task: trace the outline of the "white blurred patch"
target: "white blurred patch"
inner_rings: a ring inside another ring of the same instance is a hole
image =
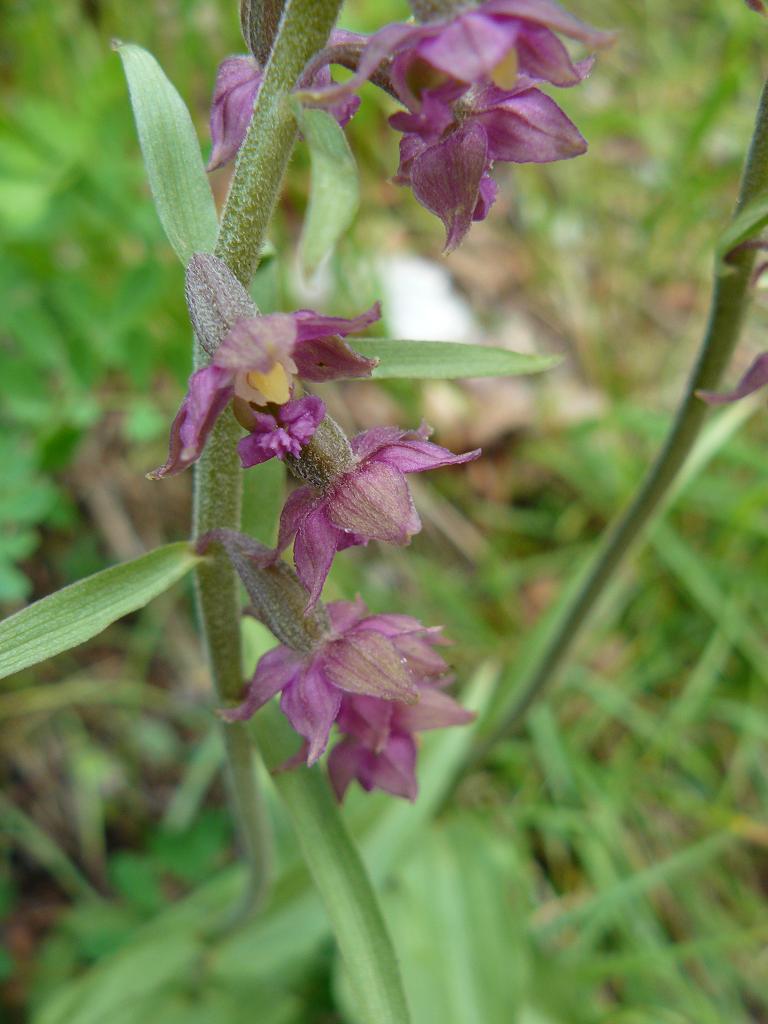
[[[379,261],[377,267],[382,293],[384,315],[392,337],[406,339],[469,342],[477,341],[480,333],[468,304],[454,289],[450,274],[440,264],[413,256],[397,255]]]

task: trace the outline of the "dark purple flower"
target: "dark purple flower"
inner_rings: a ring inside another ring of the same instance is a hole
[[[446,252],[456,248],[474,220],[485,219],[497,192],[490,174],[494,162],[547,162],[574,157],[586,151],[584,138],[557,105],[536,87],[543,81],[562,88],[579,84],[591,68],[591,60],[574,63],[555,33],[573,38],[593,48],[605,45],[614,37],[586,26],[552,0],[489,0],[478,7],[427,24],[389,25],[371,37],[359,57],[356,74],[342,85],[305,93],[314,102],[340,96],[375,73],[386,78],[386,86],[407,108],[390,119],[392,126],[404,133],[396,183],[410,186],[419,202],[442,219],[447,231]]]
[[[332,749],[328,763],[329,775],[338,799],[342,800],[348,786],[355,777],[365,790],[379,789],[414,801],[418,789],[415,774],[417,750],[414,732],[469,723],[474,716],[441,690],[451,681],[444,659],[433,649],[435,645],[445,642],[439,630],[423,628],[418,621],[407,616],[375,616],[378,628],[386,631],[394,640],[417,679],[419,699],[416,703],[387,702],[365,695],[344,694],[336,722],[343,739]]]
[[[273,413],[254,412],[249,406],[245,411],[248,421],[241,420],[249,430],[249,434],[239,442],[237,447],[243,468],[249,468],[275,457],[284,458],[287,454],[298,458],[302,448],[311,438],[325,415],[325,406],[321,399],[314,396],[306,396],[273,408]]]
[[[613,42],[614,34],[598,31],[571,15],[553,0],[488,0],[480,5],[445,19],[437,19],[421,24],[389,24],[371,36],[360,54],[355,74],[348,81],[321,88],[305,88],[304,93],[308,99],[316,101],[338,98],[357,88],[382,66],[386,66],[393,88],[406,105],[413,106],[425,91],[443,90],[443,96],[456,96],[473,84],[495,82],[503,88],[514,86],[518,73],[561,87],[576,85],[584,77],[555,33],[577,40],[591,49],[603,47]],[[333,61],[333,45],[327,50],[327,60]]]
[[[301,487],[290,496],[281,515],[278,550],[283,551],[295,537],[294,560],[299,578],[309,592],[308,609],[318,600],[336,551],[377,540],[403,545],[422,527],[405,479],[406,474],[467,462],[480,456],[479,449],[459,456],[427,440],[429,432],[426,428],[410,432],[383,426],[363,432],[351,440],[353,465],[336,475],[322,488],[310,486]]]
[[[330,730],[342,710],[343,697],[363,697],[373,705],[363,703],[359,713],[386,715],[395,702],[404,711],[410,705],[420,703],[422,682],[445,672],[447,665],[430,648],[441,641],[438,630],[429,630],[408,616],[369,615],[361,600],[355,602],[338,602],[326,606],[331,628],[310,652],[298,651],[284,645],[274,648],[260,659],[245,699],[240,706],[219,712],[228,721],[244,721],[277,693],[281,692],[281,708],[293,727],[305,739],[307,764],[313,764],[325,750]],[[348,719],[355,709],[353,705],[346,713]],[[425,709],[433,699],[427,695]]]
[[[344,695],[336,725],[345,736],[331,751],[328,762],[328,770],[337,798],[341,801],[351,781],[356,778],[365,791],[380,790],[415,801],[418,791],[415,773],[417,750],[414,732],[465,724],[475,717],[436,686],[421,684],[419,688],[419,702],[411,706],[394,701],[388,705],[374,698]]]
[[[235,157],[245,137],[257,95],[263,81],[264,73],[256,60],[250,55],[237,55],[225,59],[218,67],[210,114],[210,127],[212,150],[207,170],[212,171],[226,164]],[[354,95],[348,94],[321,104],[344,127],[356,113],[360,100]],[[319,89],[330,89],[334,86],[329,68],[325,66],[316,71],[304,85]],[[335,31],[331,36],[331,44],[337,38],[345,38],[349,34]]]
[[[254,407],[287,404],[291,398],[293,375],[315,382],[346,377],[369,376],[375,362],[356,353],[343,340],[344,336],[361,331],[380,317],[379,304],[354,319],[323,316],[308,310],[242,318],[236,321],[214,352],[211,364],[199,370],[190,377],[188,390],[171,428],[168,461],[148,476],[153,480],[181,472],[198,459],[218,415],[235,399],[235,410],[244,426],[251,430]],[[293,437],[296,442],[312,435],[306,431],[317,416],[318,405],[306,404],[291,407],[298,416]],[[246,456],[254,455],[256,448],[245,444]],[[261,435],[269,424],[262,420]],[[197,332],[200,337],[203,331],[198,325]]]
[[[733,390],[724,393],[702,390],[696,392],[697,396],[707,403],[712,405],[727,404],[747,397],[768,384],[768,353],[763,353],[756,358]]]
[[[407,133],[401,142],[401,161],[395,181],[399,184],[410,185],[417,200],[442,220],[446,228],[446,252],[453,250],[465,236],[472,222],[486,218],[495,198],[496,186],[489,173],[495,162],[542,163],[574,157],[586,152],[586,143],[578,130],[553,100],[537,89],[524,84],[515,90],[506,92],[491,84],[468,92],[450,109],[434,99],[424,103],[420,114],[396,113],[390,120],[393,126]],[[450,115],[452,119],[458,107],[463,109],[447,131],[441,127]]]

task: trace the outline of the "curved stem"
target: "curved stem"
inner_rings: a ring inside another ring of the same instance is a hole
[[[480,760],[495,743],[517,727],[534,701],[541,695],[568,654],[607,585],[626,558],[633,544],[666,494],[686,459],[704,423],[709,408],[696,397],[696,391],[715,389],[737,343],[749,295],[750,278],[755,256],[753,249],[742,248],[732,254],[727,267],[717,266],[707,328],[681,402],[666,441],[628,508],[608,531],[599,547],[587,576],[563,610],[546,646],[537,661],[516,688],[516,699],[494,728],[473,753],[472,762]],[[753,136],[743,175],[734,217],[747,203],[768,188],[768,86],[767,82],[762,93]]]
[[[247,288],[251,282],[296,136],[296,127],[287,99],[307,60],[325,46],[342,0],[291,0],[286,4],[247,135],[239,155],[216,246],[216,254],[224,260]],[[240,605],[237,576],[221,551],[203,563],[197,572],[197,598],[198,614],[217,697],[221,702],[234,703],[241,697],[242,681],[240,634]],[[234,418],[225,414],[218,419],[195,470],[194,537],[218,528],[240,529],[242,474],[235,449],[241,432]],[[269,874],[270,842],[254,769],[252,743],[243,725],[234,724],[223,727],[229,776],[242,842],[252,870],[249,890],[238,917],[254,909],[265,890]],[[195,362],[198,367],[210,358],[196,345]]]

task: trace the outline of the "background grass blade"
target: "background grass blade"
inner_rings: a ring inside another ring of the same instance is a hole
[[[378,358],[379,364],[373,371],[373,377],[380,379],[451,379],[496,376],[511,376],[538,373],[556,366],[561,360],[556,356],[523,354],[495,347],[449,342],[349,338],[350,346],[367,357]]]
[[[218,221],[214,202],[205,171],[195,130],[186,105],[153,56],[141,47],[131,44],[117,43],[115,47],[123,63],[146,170],[158,215],[170,243],[184,266],[195,251],[213,251],[218,231]]]
[[[175,583],[201,560],[185,541],[159,548],[132,561],[110,568],[71,585],[31,605],[0,623],[0,678],[6,676],[72,648],[97,635],[117,619],[144,606]]]

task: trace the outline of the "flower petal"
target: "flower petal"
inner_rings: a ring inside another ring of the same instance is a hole
[[[245,700],[236,707],[223,709],[218,712],[219,716],[228,722],[243,721],[248,719],[278,692],[294,683],[302,669],[303,659],[299,653],[281,645],[267,652],[259,661],[253,678],[249,686]]]
[[[353,627],[367,616],[367,608],[359,595],[354,602],[344,601],[331,602],[325,606],[328,613],[333,631],[340,635]]]
[[[222,341],[214,356],[215,365],[234,371],[253,371],[268,373],[276,362],[291,366],[293,349],[297,338],[296,314],[276,313],[242,319],[237,322]]]
[[[523,92],[509,94],[475,113],[473,120],[483,127],[487,137],[489,159],[520,163],[530,162],[541,163],[571,158],[586,153],[587,143],[576,127],[553,100],[534,87]]]
[[[408,543],[411,536],[420,530],[421,524],[406,482],[401,472],[397,469],[376,461],[371,461],[343,475],[337,480],[327,496],[327,517],[338,529],[368,538],[402,545]]]
[[[485,173],[481,179],[477,204],[473,213],[472,218],[475,222],[484,220],[488,215],[498,193],[498,185],[489,173]]]
[[[395,716],[397,729],[406,732],[422,731],[458,725],[466,724],[474,720],[476,714],[464,708],[453,699],[439,689],[432,687],[422,687],[419,691],[419,703],[407,706],[397,706]]]
[[[369,377],[379,360],[365,357],[352,349],[344,340],[336,336],[320,337],[296,343],[293,355],[299,377],[316,383],[335,379]]]
[[[491,77],[494,69],[514,47],[520,27],[513,22],[487,17],[482,9],[460,14],[445,25],[439,33],[418,43],[416,49],[419,55],[433,66],[466,83],[473,83],[484,78]]]
[[[367,757],[362,757],[357,777],[362,787],[367,791],[377,789],[414,801],[418,794],[418,786],[415,775],[417,752],[415,741],[408,735],[392,735],[389,740],[385,749],[379,754],[369,753]]]
[[[304,520],[318,504],[322,500],[308,485],[299,488],[291,493],[284,506],[281,514],[277,547],[278,552],[284,551],[290,544]]]
[[[219,65],[212,101],[210,117],[210,130],[213,147],[207,170],[212,171],[229,162],[236,154],[245,136],[252,114],[255,100],[263,78],[263,73],[255,60],[249,56],[234,56],[226,59]]]
[[[187,393],[171,426],[169,442],[169,457],[165,464],[147,475],[151,479],[159,479],[179,473],[199,459],[208,436],[218,418],[233,396],[232,373],[212,365],[198,370],[190,377]]]
[[[329,519],[325,501],[321,503],[298,524],[294,546],[294,561],[299,578],[309,594],[306,612],[313,608],[320,596],[335,554],[339,547],[338,540],[341,532]]]
[[[480,182],[489,165],[487,137],[481,125],[473,123],[459,129],[437,144],[429,147],[412,162],[411,182],[414,195],[419,202],[443,221],[446,229],[445,253],[450,252],[458,246],[468,231],[479,199]]]
[[[375,427],[354,436],[350,441],[350,445],[354,454],[361,462],[366,460],[374,453],[385,446],[399,442],[404,437],[408,436],[409,432],[393,427],[384,426],[382,427]]]
[[[336,744],[328,756],[328,770],[330,781],[337,799],[341,802],[352,780],[358,776],[362,759],[368,752],[366,748],[354,738],[347,738]]]
[[[333,336],[344,337],[361,331],[381,318],[381,304],[377,302],[366,311],[353,319],[323,316],[311,310],[299,310],[292,314],[296,325],[296,341],[300,342]]]
[[[524,73],[560,87],[567,87],[579,84],[584,77],[573,63],[565,47],[553,32],[544,27],[526,23],[521,28],[517,41],[517,51],[520,70]]]
[[[482,454],[480,449],[457,455],[445,448],[428,441],[419,439],[412,439],[405,435],[399,440],[381,448],[370,457],[370,463],[389,465],[402,473],[417,473],[453,465],[459,465],[476,459]]]
[[[377,633],[370,631],[351,633],[340,639],[328,641],[324,646],[321,654],[323,669],[328,680],[345,692],[364,694],[386,700],[403,701],[410,704],[418,699],[418,691],[400,656],[391,641]]]
[[[487,0],[483,5],[483,13],[489,16],[500,15],[511,18],[518,18],[544,26],[556,32],[578,40],[591,48],[599,48],[611,44],[615,39],[615,33],[605,32],[595,29],[573,16],[554,0]]]
[[[316,661],[312,661],[295,681],[284,689],[280,704],[281,709],[297,732],[306,739],[309,745],[306,764],[311,765],[318,759],[325,749],[330,731],[339,711],[341,700],[341,693],[329,684]]]

